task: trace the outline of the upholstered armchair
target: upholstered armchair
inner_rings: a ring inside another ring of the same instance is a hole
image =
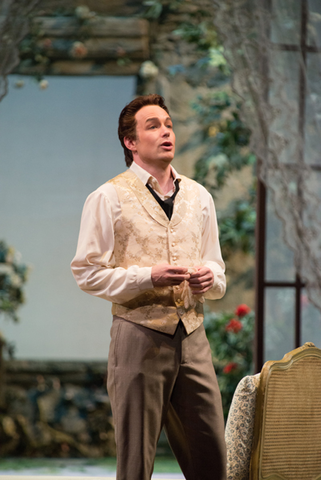
[[[308,343],[286,354],[281,361],[270,361],[265,363],[260,374],[244,377],[239,384],[235,392],[231,406],[226,427],[226,440],[228,455],[228,480],[321,480],[321,350],[315,347],[313,343]]]

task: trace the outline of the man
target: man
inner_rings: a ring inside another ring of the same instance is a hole
[[[176,172],[171,165],[175,151],[175,136],[170,115],[162,97],[158,95],[149,95],[136,98],[121,111],[118,131],[128,170],[100,187],[88,197],[84,207],[76,256],[72,262],[72,270],[78,284],[82,290],[113,302],[113,321],[108,366],[107,386],[113,412],[117,450],[117,480],[151,480],[157,443],[163,425],[173,450],[187,480],[225,480],[225,457],[224,426],[220,394],[203,325],[203,295],[211,299],[221,298],[225,292],[224,265],[220,251],[215,210],[211,196],[202,186]]]

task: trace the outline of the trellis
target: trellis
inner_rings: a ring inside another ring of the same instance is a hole
[[[126,0],[121,0],[117,2],[104,2],[86,1],[87,7],[83,7],[81,2],[70,0],[64,3],[64,8],[68,16],[56,14],[61,6],[61,2],[33,0],[3,0],[0,4],[0,100],[6,92],[6,76],[10,73],[33,75],[40,77],[44,75],[137,75],[143,61],[149,57],[150,30],[148,21],[137,16],[141,6],[139,2],[133,2],[128,6]],[[28,32],[32,34],[33,48],[20,53],[19,59],[19,45]],[[77,17],[77,8],[88,8],[89,13],[88,18]],[[73,51],[74,43],[81,43],[81,49]]]
[[[37,46],[49,61],[49,65],[37,64],[28,65],[28,54],[15,70],[16,73],[38,75],[137,75],[142,62],[149,58],[149,23],[146,19],[125,17],[95,16],[84,23],[73,17],[57,17],[43,16],[34,18],[31,23],[31,29],[36,29],[42,33],[37,40]],[[79,40],[83,48],[83,53],[72,52],[73,47]]]

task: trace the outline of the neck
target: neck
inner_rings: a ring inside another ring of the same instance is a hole
[[[141,161],[136,161],[135,159],[135,163],[136,163],[154,177],[155,177],[158,182],[160,187],[165,195],[173,186],[173,181],[171,165],[166,163],[163,168],[157,165],[147,164]]]

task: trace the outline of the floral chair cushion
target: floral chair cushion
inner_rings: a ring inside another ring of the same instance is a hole
[[[239,383],[235,391],[230,409],[226,426],[225,435],[227,450],[227,480],[248,480],[249,476],[249,470],[254,427],[255,409],[257,389],[259,382],[260,374],[244,377]]]

